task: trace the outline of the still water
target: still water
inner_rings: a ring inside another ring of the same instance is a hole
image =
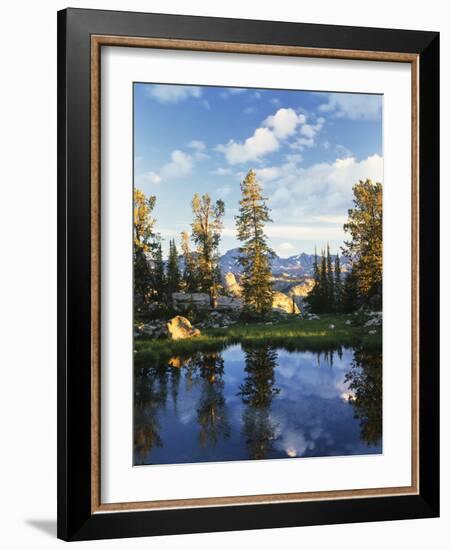
[[[269,347],[251,348],[234,345],[220,352],[198,353],[190,357],[174,357],[164,364],[147,366],[135,374],[134,425],[134,464],[168,464],[217,461],[373,454],[382,452],[382,378],[381,353],[360,348],[320,352],[294,352]]]

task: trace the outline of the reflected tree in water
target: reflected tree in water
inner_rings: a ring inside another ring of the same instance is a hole
[[[346,375],[345,382],[349,382],[349,388],[351,395],[349,401],[354,409],[354,417],[359,420],[361,433],[361,439],[369,445],[378,443],[381,439],[382,435],[382,351],[360,347],[355,350],[354,354],[354,358],[350,369]]]
[[[246,406],[243,415],[243,429],[250,458],[255,459],[264,459],[272,449],[272,443],[276,436],[276,426],[270,416],[270,409],[273,398],[281,391],[275,387],[275,375],[274,370],[277,365],[277,352],[268,346],[263,348],[255,349],[249,349],[243,348],[245,353],[245,370],[246,376],[238,394]]]
[[[226,402],[224,396],[224,383],[223,379],[224,369],[224,361],[220,353],[200,353],[195,360],[195,364],[201,385],[201,394],[197,410],[197,418],[199,426],[199,440],[202,447],[210,446],[214,448],[221,437],[228,438],[230,434],[230,427],[227,415]]]
[[[165,405],[167,396],[167,381],[161,383],[162,379],[162,375],[156,377],[154,372],[150,371],[145,375],[135,378],[134,413],[134,445],[135,463],[142,464],[147,463],[146,460],[153,447],[162,447],[163,443],[159,434],[160,426],[157,416],[157,412],[159,408]]]

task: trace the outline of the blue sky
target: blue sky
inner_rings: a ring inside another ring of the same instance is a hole
[[[175,238],[178,244],[181,231],[189,231],[192,218],[190,202],[194,193],[209,193],[214,199],[223,198],[226,207],[223,236],[220,247],[222,253],[237,246],[234,223],[240,197],[240,183],[249,169],[254,169],[267,197],[273,222],[266,227],[271,247],[283,258],[302,252],[313,252],[315,245],[320,248],[329,242],[333,252],[338,250],[344,239],[342,227],[352,203],[352,186],[360,179],[370,178],[382,182],[383,170],[382,147],[382,95],[171,85],[134,83],[134,185],[147,194],[155,194],[157,198],[155,210],[156,226],[163,239],[163,248],[167,251],[169,239]]]

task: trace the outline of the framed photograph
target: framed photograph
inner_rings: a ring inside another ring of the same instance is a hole
[[[58,537],[77,540],[432,517],[439,515],[438,209],[439,185],[439,34],[431,32],[70,9],[58,13],[59,358],[58,383]]]

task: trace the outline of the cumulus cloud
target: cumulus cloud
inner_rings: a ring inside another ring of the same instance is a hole
[[[315,134],[321,129],[324,119],[320,118],[315,125],[306,125],[306,116],[303,114],[299,114],[294,110],[290,108],[282,108],[277,110],[274,114],[269,116],[262,122],[262,126],[256,129],[251,137],[247,138],[244,142],[238,142],[232,139],[226,144],[221,144],[216,147],[217,151],[224,153],[226,159],[229,164],[237,164],[252,161],[259,161],[262,157],[279,149],[281,142],[299,132],[302,136],[297,139],[308,139],[313,143],[313,137],[306,138],[302,137],[304,132],[311,136]],[[306,126],[306,130],[302,129]]]
[[[204,142],[200,140],[191,140],[187,145],[188,147],[197,151],[204,151],[206,148],[206,146]]]
[[[294,133],[299,124],[304,124],[306,120],[305,114],[297,114],[292,108],[281,108],[273,115],[267,117],[263,123],[266,126],[272,129],[276,137],[280,139],[284,139]]]
[[[347,118],[353,120],[363,119],[366,120],[374,120],[379,118],[381,114],[382,102],[382,96],[374,94],[363,94],[331,93],[327,95],[327,101],[319,106],[319,112],[331,112],[338,118]]]
[[[146,182],[155,185],[160,183],[161,181],[161,177],[156,172],[150,171],[141,175],[140,179],[144,182]]]
[[[149,183],[154,185],[162,183],[170,180],[174,180],[188,175],[192,172],[193,164],[193,157],[190,155],[180,150],[174,150],[171,154],[171,160],[163,165],[159,173],[152,171],[146,172],[137,178],[143,183]]]
[[[231,140],[225,145],[217,145],[216,151],[223,152],[229,164],[237,164],[250,161],[255,161],[267,154],[275,151],[279,149],[279,143],[271,130],[263,128],[257,128],[252,136],[248,138],[242,143]]]
[[[166,180],[175,179],[180,177],[185,176],[191,173],[193,164],[191,156],[184,152],[180,150],[174,150],[171,154],[171,161],[163,166],[160,172],[160,176],[162,180]]]
[[[161,103],[177,103],[183,101],[192,97],[197,98],[201,97],[202,93],[202,88],[195,86],[165,85],[149,85],[146,90],[149,97],[158,101]]]
[[[193,154],[195,159],[198,160],[209,158],[208,154],[204,151],[206,151],[206,146],[204,142],[200,140],[192,140],[186,145],[190,148],[194,150]]]
[[[306,219],[312,219],[312,212],[316,218],[317,225],[328,225],[324,217],[322,221],[319,217],[342,215],[352,202],[352,186],[360,180],[368,178],[382,183],[383,177],[383,158],[376,154],[358,162],[354,157],[338,159],[332,163],[319,163],[306,168],[289,163],[279,166],[279,177],[273,183],[269,182],[267,190],[270,190],[269,199],[273,212],[272,218],[281,220],[297,218],[301,222]]]
[[[257,169],[256,171],[257,177],[260,181],[264,182],[271,181],[275,179],[280,176],[281,171],[279,167],[277,166],[272,166],[270,167],[266,167]]]
[[[325,119],[320,117],[316,120],[316,124],[306,123],[300,127],[299,136],[290,144],[290,148],[301,151],[306,147],[311,147],[315,144],[315,140],[316,136],[320,131],[324,125]]]

